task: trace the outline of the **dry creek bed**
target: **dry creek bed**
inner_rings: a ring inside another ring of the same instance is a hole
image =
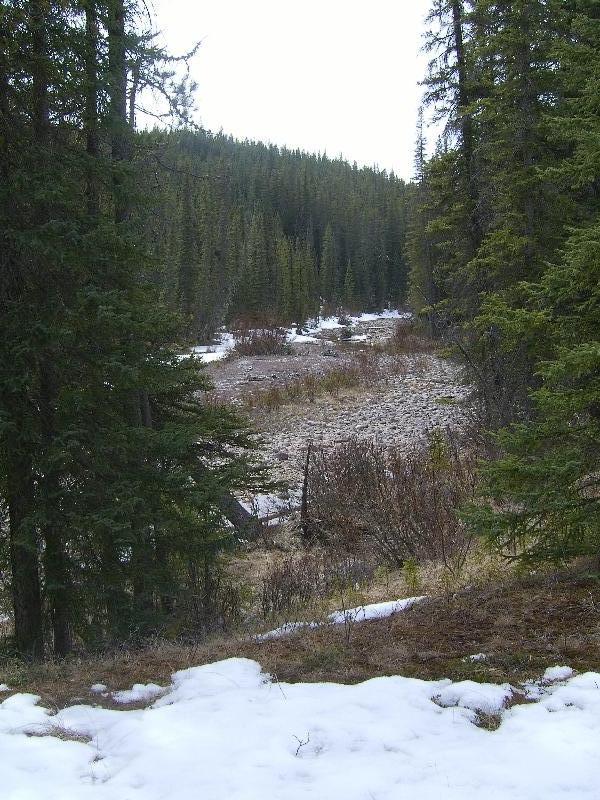
[[[460,425],[465,415],[464,402],[470,390],[460,382],[458,365],[449,360],[430,353],[404,357],[403,371],[383,375],[380,379],[343,392],[337,397],[325,394],[310,402],[306,399],[281,406],[278,410],[254,409],[250,414],[263,439],[265,458],[275,478],[289,481],[291,486],[300,484],[307,445],[331,446],[351,438],[380,440],[384,443],[410,446],[432,429]],[[238,405],[249,391],[266,389],[271,384],[283,385],[293,379],[310,374],[320,375],[352,362],[358,351],[368,349],[372,342],[390,337],[396,320],[381,319],[371,323],[360,323],[355,333],[368,337],[366,342],[341,345],[330,340],[336,332],[327,331],[319,343],[294,345],[292,355],[232,358],[210,364],[207,369],[215,385],[215,395]],[[385,367],[385,355],[379,361]]]

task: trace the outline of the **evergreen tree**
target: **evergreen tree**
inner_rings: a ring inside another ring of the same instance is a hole
[[[336,292],[337,256],[335,240],[333,230],[330,224],[328,223],[323,240],[320,265],[320,282],[321,296],[325,304],[335,304]]]
[[[145,80],[143,70],[134,83],[127,80],[131,63],[154,64],[163,56],[136,32],[134,10],[117,0],[84,3],[5,3],[1,20],[2,45],[0,106],[2,271],[0,287],[0,492],[9,515],[8,538],[17,652],[32,658],[44,657],[46,629],[50,631],[52,653],[66,655],[73,641],[102,643],[129,640],[157,631],[189,591],[188,577],[201,553],[204,563],[223,540],[222,509],[228,492],[253,480],[248,460],[240,455],[252,445],[246,429],[230,412],[198,403],[198,393],[208,385],[193,361],[178,358],[171,345],[182,335],[179,320],[164,310],[156,290],[147,280],[149,263],[136,224],[135,137],[130,125],[133,86]]]
[[[346,267],[343,288],[343,304],[346,309],[352,310],[355,308],[356,286],[353,265],[349,262]]]
[[[485,468],[483,494],[494,501],[492,505],[472,509],[469,515],[475,527],[501,551],[527,561],[564,560],[582,554],[598,556],[600,552],[600,503],[598,489],[600,426],[600,290],[600,199],[597,189],[600,172],[597,143],[600,132],[596,91],[600,74],[600,17],[598,10],[583,2],[574,6],[568,35],[556,45],[555,57],[561,65],[560,78],[565,101],[550,124],[556,151],[566,156],[545,171],[546,180],[558,183],[570,204],[577,206],[580,227],[570,234],[556,261],[547,267],[540,281],[521,286],[520,304],[498,304],[495,317],[502,318],[505,335],[516,343],[526,341],[537,358],[538,387],[533,392],[534,409],[531,420],[504,429],[499,435],[502,457]]]

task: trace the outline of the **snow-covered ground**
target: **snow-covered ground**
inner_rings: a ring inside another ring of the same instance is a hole
[[[222,331],[218,336],[218,342],[212,345],[200,346],[196,346],[191,349],[190,353],[195,356],[204,363],[209,363],[213,361],[220,360],[226,356],[235,346],[235,338],[230,332]]]
[[[333,316],[310,321],[303,329],[304,333],[297,333],[297,326],[290,327],[286,331],[287,342],[296,344],[317,343],[321,340],[317,337],[322,330],[332,330],[344,327],[338,321],[338,316]],[[189,352],[205,363],[223,359],[235,347],[235,339],[232,333],[227,331],[221,331],[218,336],[218,341],[211,345],[194,346]],[[397,319],[410,318],[410,313],[401,313],[396,310],[387,310],[377,313],[363,313],[347,318],[352,326],[362,322],[371,322],[380,319]],[[362,342],[368,340],[365,335],[352,336],[351,341]]]
[[[81,704],[53,713],[39,705],[35,695],[17,694],[0,703],[0,798],[8,800],[305,800],[597,800],[600,786],[600,673],[586,673],[555,682],[540,678],[538,700],[504,709],[514,690],[509,686],[391,677],[376,678],[358,685],[278,683],[262,673],[258,663],[244,659],[232,659],[175,673],[166,693],[144,710],[110,710]],[[492,731],[477,726],[478,712],[502,714],[501,727]],[[74,740],[85,736],[89,743]]]

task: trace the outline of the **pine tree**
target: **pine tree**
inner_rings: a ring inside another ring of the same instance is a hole
[[[355,298],[356,286],[353,265],[349,262],[346,267],[343,288],[343,304],[345,309],[352,310],[355,308]]]
[[[248,459],[239,455],[252,446],[247,429],[228,411],[201,405],[196,396],[208,385],[193,361],[181,361],[171,347],[181,334],[179,320],[162,307],[157,291],[146,281],[148,260],[136,231],[135,142],[127,100],[128,52],[138,64],[162,57],[154,47],[149,54],[135,31],[133,10],[117,0],[80,5],[33,3],[25,10],[16,2],[2,18],[3,54],[0,71],[2,91],[0,212],[3,232],[0,332],[0,491],[8,510],[16,651],[33,659],[44,656],[44,629],[52,629],[52,652],[60,656],[68,652],[73,636],[80,642],[124,641],[159,630],[160,620],[173,611],[172,599],[186,596],[191,552],[206,561],[226,535],[222,522],[224,499],[231,490],[254,481]]]
[[[538,386],[533,393],[534,418],[500,431],[501,458],[485,467],[482,494],[494,503],[469,510],[469,516],[476,529],[490,540],[497,549],[525,561],[564,560],[583,554],[597,556],[600,552],[600,505],[598,489],[600,426],[600,290],[600,200],[597,189],[600,172],[597,144],[600,127],[598,116],[597,87],[600,74],[600,18],[597,11],[583,3],[576,6],[570,20],[569,35],[556,44],[555,57],[561,65],[560,80],[565,101],[551,120],[550,130],[557,151],[565,156],[544,173],[548,181],[560,180],[562,188],[578,211],[579,228],[571,233],[554,263],[547,267],[540,281],[521,286],[521,305],[499,304],[496,314],[514,343],[529,342],[537,358]]]
[[[320,265],[320,285],[321,297],[324,303],[331,305],[335,305],[336,292],[337,256],[335,240],[333,230],[330,224],[328,223],[323,240]]]
[[[265,219],[257,209],[253,214],[250,222],[247,245],[246,272],[247,309],[256,314],[263,312],[268,307],[270,292],[268,278],[267,247],[265,233]]]

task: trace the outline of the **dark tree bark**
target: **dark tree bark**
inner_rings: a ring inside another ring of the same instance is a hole
[[[69,617],[70,602],[60,505],[60,477],[53,466],[48,463],[44,474],[40,479],[40,498],[44,501],[42,530],[44,541],[45,588],[50,610],[55,655],[64,656],[70,649]],[[43,175],[42,165],[52,158],[51,148],[48,93],[48,44],[47,40],[48,6],[41,0],[34,0],[31,4],[32,50],[32,114],[33,138],[37,162]],[[45,452],[51,453],[56,436],[54,411],[58,390],[54,366],[54,356],[50,350],[43,350],[38,363],[40,429]],[[48,221],[49,215],[45,202],[35,198],[33,217],[34,226],[41,229]],[[36,285],[41,288],[42,282],[43,264],[37,263]]]
[[[130,213],[130,205],[123,168],[130,157],[130,141],[127,111],[127,61],[125,28],[126,12],[123,0],[110,0],[108,11],[109,94],[110,108],[109,112],[111,144],[111,154],[113,165],[114,217],[117,225],[125,221]]]
[[[474,162],[474,149],[473,122],[469,107],[472,99],[468,83],[468,74],[463,32],[464,22],[464,10],[462,0],[451,0],[452,27],[456,59],[458,112],[461,144],[461,150],[465,173],[466,188],[469,199],[469,234],[472,256],[476,252],[481,242],[482,237],[477,208],[478,203]]]
[[[98,22],[96,4],[95,0],[85,0],[85,17],[86,21],[85,38],[85,61],[86,83],[85,116],[86,153],[88,158],[87,183],[86,191],[87,197],[87,208],[89,216],[92,222],[98,217],[100,208],[100,198],[97,173],[99,153],[98,108]]]
[[[25,433],[18,426],[22,420],[19,408],[13,408],[13,421],[17,426],[17,435],[13,442],[8,443],[12,451],[7,464],[10,549],[15,637],[17,649],[21,656],[33,660],[42,660],[44,652],[41,594],[40,586],[38,545],[36,532],[30,522],[33,513],[34,493],[31,462],[26,452],[20,450],[19,434]]]
[[[33,463],[31,457],[31,437],[29,433],[27,383],[19,372],[13,373],[13,359],[10,346],[16,330],[9,328],[7,338],[0,343],[3,347],[3,373],[0,380],[0,405],[9,424],[4,439],[6,484],[5,489],[9,515],[9,535],[12,595],[16,646],[21,656],[36,660],[42,659],[44,650],[37,533],[32,524],[34,505]],[[8,15],[0,14],[0,178],[4,187],[10,186],[13,154],[20,142],[15,139],[14,121],[10,118],[9,94],[10,90],[7,59],[8,43],[12,33],[8,25]],[[2,320],[7,319],[22,301],[24,280],[23,265],[19,260],[9,237],[3,234],[0,261],[1,272],[0,311]],[[14,218],[14,209],[8,193],[3,193],[2,216],[9,228]]]

